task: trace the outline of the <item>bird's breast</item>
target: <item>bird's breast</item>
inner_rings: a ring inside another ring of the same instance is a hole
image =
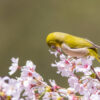
[[[61,47],[64,53],[70,56],[75,57],[82,57],[88,55],[89,52],[87,48],[81,48],[73,49],[69,47],[69,46],[64,43],[61,45]]]

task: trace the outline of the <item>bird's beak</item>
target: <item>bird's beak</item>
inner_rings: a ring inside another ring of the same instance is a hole
[[[57,51],[61,54],[62,54],[61,49],[59,45],[57,46],[52,45],[51,48],[56,50]]]

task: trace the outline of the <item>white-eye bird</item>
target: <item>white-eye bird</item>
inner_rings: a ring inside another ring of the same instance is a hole
[[[100,56],[98,54],[97,49],[100,48],[100,46],[99,46],[95,44],[89,40],[84,38],[76,37],[78,36],[71,35],[67,33],[59,32],[53,32],[49,34],[46,39],[46,43],[47,43],[49,47],[52,47],[56,49],[59,48],[61,48],[64,53],[73,57],[78,57],[91,56],[95,57],[100,63]]]

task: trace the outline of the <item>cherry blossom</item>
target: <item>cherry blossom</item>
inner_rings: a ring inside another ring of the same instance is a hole
[[[19,60],[19,58],[13,58],[11,59],[12,63],[10,67],[9,68],[9,75],[13,75],[18,69],[20,70],[20,74],[18,77],[16,76],[13,78],[7,77],[9,76],[1,77],[0,78],[0,100],[66,100],[64,99],[73,100],[100,100],[100,67],[93,67],[93,62],[94,58],[90,56],[85,57],[81,58],[77,58],[69,56],[66,55],[61,52],[61,50],[57,50],[53,52],[54,51],[49,50],[50,53],[54,55],[57,59],[51,65],[52,67],[56,67],[57,69],[57,74],[59,74],[63,77],[67,77],[66,78],[68,81],[69,87],[65,88],[58,85],[57,84],[55,81],[55,80],[48,79],[50,84],[49,86],[48,83],[44,81],[43,77],[36,71],[36,66],[31,60],[27,60],[25,65],[20,67],[18,64]]]

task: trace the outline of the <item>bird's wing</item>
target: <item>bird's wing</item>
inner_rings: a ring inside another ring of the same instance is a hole
[[[65,41],[65,45],[66,43],[69,47],[74,48],[79,48],[90,47],[88,48],[93,47],[95,48],[91,42],[86,39],[74,36],[70,35],[68,35],[65,40],[64,43]]]

